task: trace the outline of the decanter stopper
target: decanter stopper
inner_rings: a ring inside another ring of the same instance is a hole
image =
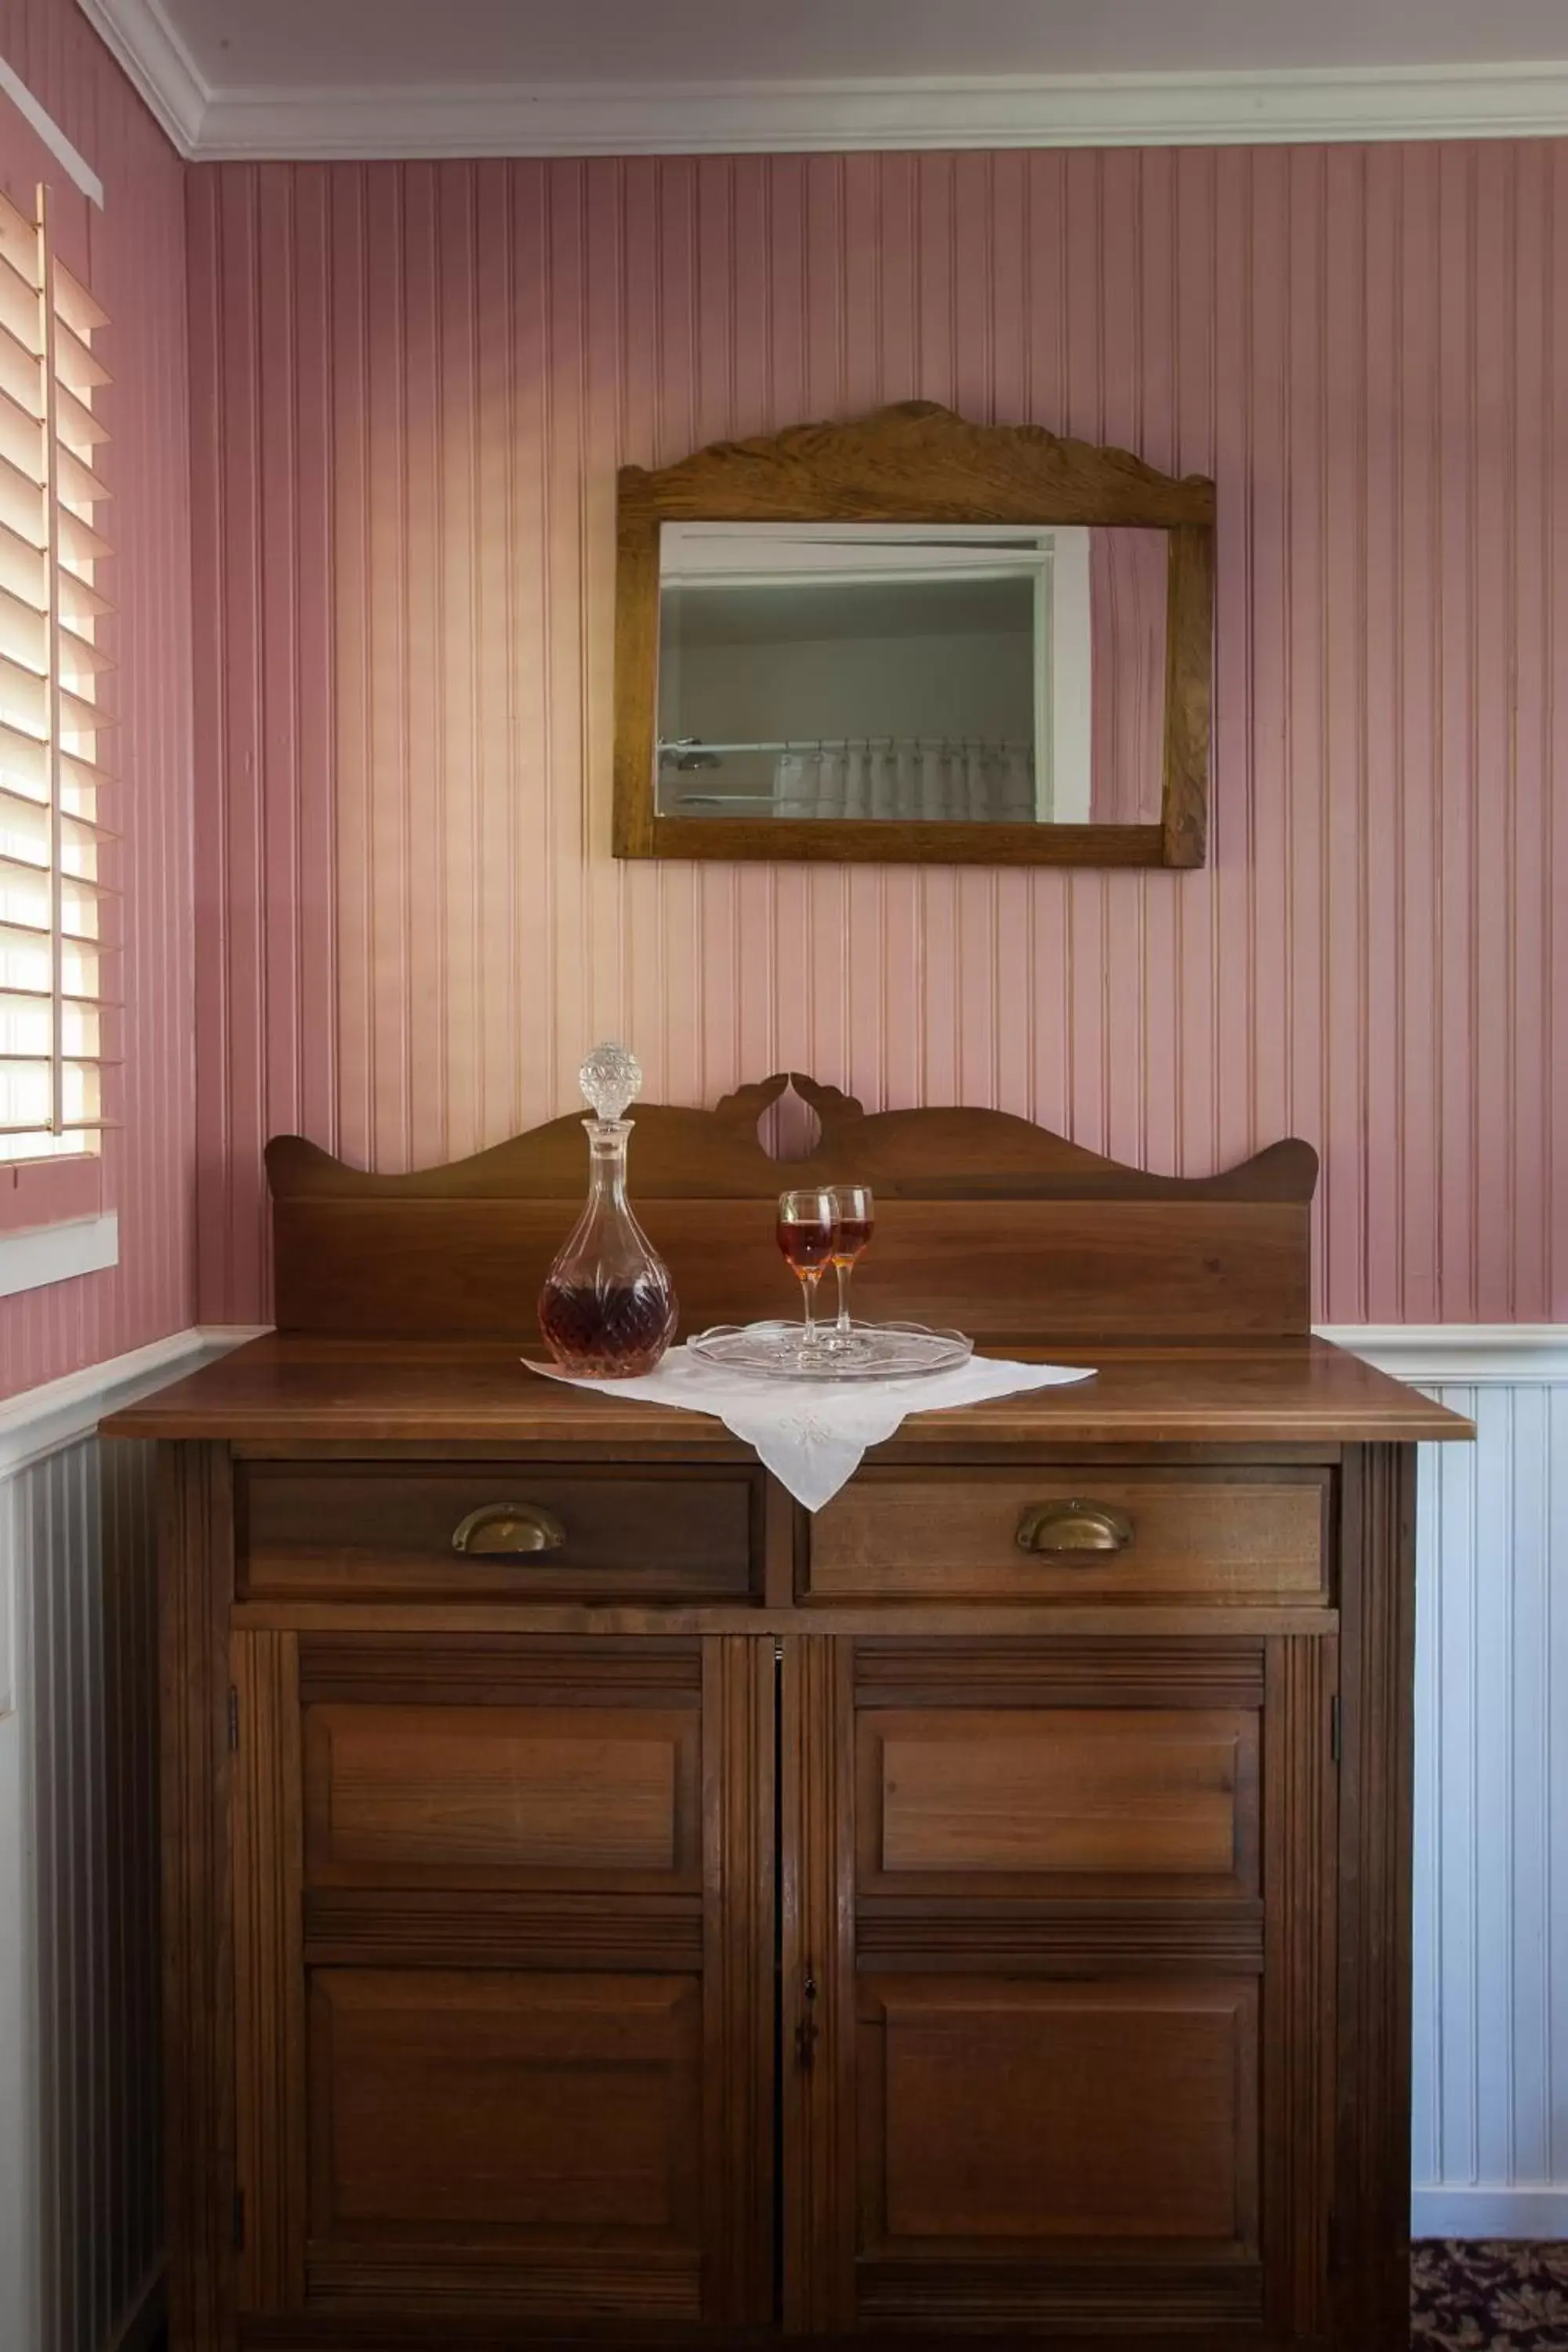
[[[644,1077],[639,1062],[628,1049],[616,1041],[607,1041],[592,1049],[579,1068],[579,1083],[584,1097],[600,1121],[616,1121],[623,1118],[629,1105],[640,1092]]]
[[[549,1271],[539,1301],[540,1328],[555,1360],[563,1369],[596,1378],[631,1377],[654,1369],[674,1336],[679,1308],[668,1272],[649,1244],[626,1201],[626,1150],[633,1124],[624,1114],[642,1086],[642,1073],[635,1055],[617,1043],[605,1043],[588,1054],[579,1071],[582,1091],[595,1116],[583,1122],[589,1140],[589,1185],[584,1212]]]

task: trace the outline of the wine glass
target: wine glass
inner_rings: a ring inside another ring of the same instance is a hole
[[[832,1189],[833,1216],[831,1259],[837,1274],[838,1299],[837,1316],[833,1336],[834,1345],[842,1349],[855,1345],[848,1303],[850,1276],[858,1257],[871,1240],[874,1217],[874,1199],[870,1188],[863,1186],[838,1186]]]
[[[802,1352],[813,1350],[821,1343],[815,1316],[815,1296],[817,1284],[833,1255],[835,1215],[834,1196],[829,1190],[788,1190],[779,1196],[775,1238],[786,1262],[801,1282],[805,1300]]]

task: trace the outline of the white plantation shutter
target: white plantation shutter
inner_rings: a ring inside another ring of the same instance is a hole
[[[103,844],[101,736],[110,723],[96,698],[107,658],[95,640],[107,604],[94,582],[95,567],[110,551],[99,531],[107,494],[96,468],[105,432],[95,404],[108,378],[92,345],[105,315],[52,252],[46,190],[40,187],[33,221],[0,195],[0,1160],[90,1150],[105,1118],[102,1072],[110,1062],[116,908],[100,869]]]

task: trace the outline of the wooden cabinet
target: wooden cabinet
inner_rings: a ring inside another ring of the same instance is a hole
[[[772,2315],[773,1652],[749,1638],[576,1640],[238,1632],[233,1643],[238,2321],[308,2313],[374,2321],[421,2310],[576,2321],[762,2323]]]
[[[259,1465],[218,1443],[165,1449],[166,1720],[176,2351],[574,2340],[584,2331],[733,2339],[910,2329],[1087,2341],[1394,2352],[1403,2178],[1403,1714],[1406,1683],[1409,1448],[1366,1444],[1271,1478],[1237,1463],[953,1467],[955,1491],[1157,1496],[1151,1559],[1201,1563],[1215,1496],[1241,1487],[1255,1516],[1175,1611],[1138,1591],[950,1601],[790,1598],[822,1534],[775,1493],[747,1517],[743,1602],[644,1605],[287,1589],[260,1592],[245,1572]],[[329,1496],[384,1474],[393,1494],[564,1496],[555,1465],[425,1462],[403,1453],[320,1471]],[[1265,1602],[1237,1598],[1233,1561],[1281,1495],[1290,1544],[1322,1586]],[[878,1532],[876,1472],[825,1515],[829,1553],[858,1512],[863,1557],[900,1558],[898,1514]],[[984,1512],[969,1521],[968,1566],[983,1580],[994,1543]],[[272,1488],[308,1488],[315,1465],[266,1465]],[[965,1563],[960,1514],[927,1520]],[[383,1499],[355,1523],[402,1525]]]
[[[605,2340],[740,2346],[887,2334],[1207,2352],[1407,2352],[1409,1745],[1415,1443],[1468,1426],[1306,1332],[1308,1153],[1286,1145],[1225,1178],[1186,1186],[1120,1170],[996,1114],[888,1114],[816,1088],[825,1156],[784,1172],[746,1131],[760,1102],[643,1115],[649,1222],[685,1298],[769,1303],[754,1262],[779,1179],[865,1175],[890,1193],[877,1260],[884,1310],[930,1313],[937,1278],[983,1339],[1011,1344],[1068,1299],[1095,1381],[909,1422],[811,1518],[713,1419],[536,1381],[518,1366],[516,1292],[565,1225],[581,1139],[549,1129],[445,1175],[372,1180],[292,1144],[276,1157],[282,1330],[116,1419],[116,1433],[162,1441],[163,1765],[171,2352],[491,2352]]]
[[[1328,2328],[1334,1992],[1329,1892],[1334,1876],[1336,1645],[1331,1634],[1145,1640],[952,1641],[843,1637],[806,1645],[795,1712],[835,1727],[797,1765],[784,1832],[805,1928],[796,2004],[832,2003],[832,2064],[811,2070],[786,2147],[796,2173],[834,2172],[837,2226],[809,2263],[800,2315],[812,2325],[1091,2329],[1239,2325],[1285,2342],[1317,2339]]]

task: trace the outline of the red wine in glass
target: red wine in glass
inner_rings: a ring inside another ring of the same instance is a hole
[[[871,1241],[874,1220],[874,1198],[868,1186],[836,1186],[830,1194],[834,1211],[831,1255],[837,1277],[838,1307],[832,1343],[842,1350],[857,1346],[849,1311],[848,1298],[850,1276],[857,1260]]]
[[[809,1223],[780,1217],[776,1226],[778,1246],[794,1272],[800,1276],[821,1273],[834,1257],[835,1230],[830,1223]]]
[[[779,1197],[775,1232],[780,1251],[802,1285],[805,1308],[805,1326],[801,1345],[805,1349],[816,1347],[819,1339],[815,1319],[815,1291],[822,1275],[832,1260],[835,1213],[830,1192],[801,1190],[785,1192]]]

